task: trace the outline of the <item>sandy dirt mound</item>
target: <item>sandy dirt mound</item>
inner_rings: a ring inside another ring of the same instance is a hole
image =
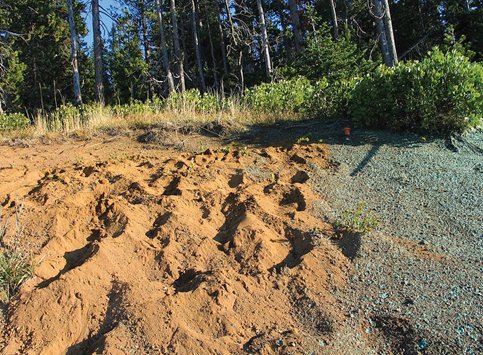
[[[239,353],[282,354],[322,353],[336,333],[343,331],[345,315],[331,295],[333,290],[343,288],[351,271],[350,260],[333,239],[334,230],[313,206],[322,201],[310,187],[312,161],[321,169],[331,169],[325,146],[321,144],[284,146],[255,149],[227,147],[194,154],[162,150],[144,150],[141,143],[129,138],[110,140],[44,145],[29,148],[2,147],[0,201],[6,213],[13,213],[16,204],[25,196],[25,235],[19,246],[35,253],[36,277],[25,284],[6,309],[1,346],[4,354],[127,354],[235,354]]]

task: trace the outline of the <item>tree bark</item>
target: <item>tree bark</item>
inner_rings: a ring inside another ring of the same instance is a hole
[[[82,100],[80,84],[80,80],[78,68],[78,63],[77,56],[78,50],[77,33],[76,35],[74,16],[72,0],[67,0],[68,18],[71,36],[71,60],[73,71],[73,78],[75,101],[75,106],[82,106]]]
[[[334,40],[337,41],[339,40],[339,33],[338,20],[337,16],[335,0],[330,0],[330,3],[333,21],[333,30]]]
[[[214,47],[212,37],[211,27],[209,22],[208,11],[205,11],[205,17],[207,26],[209,42],[210,44],[210,50],[213,68],[214,86],[214,87],[217,91],[219,87],[218,80],[217,70],[216,61],[214,50]]]
[[[168,94],[175,91],[174,82],[169,63],[168,51],[167,51],[165,34],[164,31],[164,26],[161,8],[160,0],[155,0],[156,4],[156,8],[158,19],[160,30],[161,41],[162,53],[162,58],[164,67],[165,67],[168,84],[169,89]]]
[[[179,38],[178,26],[175,0],[170,0],[170,7],[172,18],[173,32],[174,56],[176,65],[178,69],[179,81],[180,79],[181,92],[186,90],[184,74],[183,62],[183,58],[181,52]]]
[[[99,4],[99,0],[92,0],[93,27],[94,44],[94,54],[95,76],[95,94],[96,102],[104,106],[104,101],[103,72],[102,49],[102,43],[100,27]]]
[[[261,0],[257,0],[257,5],[259,13],[260,19],[261,28],[262,42],[262,50],[264,55],[266,74],[267,78],[271,79],[271,74],[272,70],[271,61],[269,50],[267,30],[266,28],[265,17],[263,8]]]
[[[384,16],[384,25],[385,27],[389,53],[391,57],[391,67],[397,65],[398,61],[398,57],[395,42],[390,11],[388,0],[383,0]]]
[[[296,52],[301,53],[304,49],[303,37],[301,27],[296,0],[289,0],[289,4],[291,17],[292,21],[294,36]]]
[[[379,0],[371,0],[372,13],[375,18],[377,30],[379,38],[380,47],[385,65],[392,68],[392,61],[387,41],[386,31],[383,19],[382,9]]]
[[[145,1],[143,0],[139,0],[139,7],[141,20],[142,34],[143,38],[144,58],[145,61],[149,71],[150,65],[150,52],[148,40],[148,33],[146,20]],[[154,90],[152,83],[149,77],[148,78],[149,82],[148,85],[148,89],[147,96],[148,100],[151,97]]]
[[[195,1],[191,0],[191,19],[193,34],[195,50],[199,76],[199,80],[201,88],[201,92],[204,93],[206,92],[206,86],[204,76],[203,64],[201,55],[199,35],[197,27],[197,21]]]
[[[218,8],[219,14],[217,14],[217,18],[220,35],[220,45],[222,54],[223,68],[224,78],[221,80],[228,83],[228,91],[230,91],[229,78],[228,61],[226,49],[225,38],[221,20],[220,18],[221,14],[221,10],[222,9]]]

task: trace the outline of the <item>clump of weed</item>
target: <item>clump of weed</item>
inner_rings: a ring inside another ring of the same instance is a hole
[[[359,205],[355,211],[350,210],[350,209],[345,212],[337,223],[337,228],[344,228],[352,232],[367,233],[369,232],[378,226],[380,218],[377,216],[372,216],[372,209],[368,213],[364,213],[365,203],[364,201],[361,201]]]
[[[313,134],[309,133],[305,135],[297,139],[296,139],[295,143],[300,145],[303,144],[308,144],[312,135]]]
[[[13,239],[13,243],[7,243],[5,239],[7,233],[10,217],[3,222],[2,209],[0,205],[0,301],[4,303],[8,303],[9,299],[22,284],[33,275],[34,270],[34,266],[29,255],[18,248],[18,242],[23,234],[25,226],[21,224],[20,218],[24,205],[24,200],[19,208],[17,200],[15,215],[15,220],[16,224]]]

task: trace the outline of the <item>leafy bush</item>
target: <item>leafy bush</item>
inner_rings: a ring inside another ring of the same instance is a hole
[[[257,111],[272,112],[306,112],[309,108],[314,92],[314,87],[307,78],[300,77],[290,80],[284,80],[274,83],[263,83],[260,85],[246,90],[241,102],[249,108]]]
[[[460,133],[474,126],[480,125],[483,114],[483,69],[480,64],[472,63],[465,57],[455,51],[451,51],[445,54],[438,50],[434,50],[428,57],[419,62],[411,61],[392,68],[381,66],[372,74],[365,77],[358,83],[353,91],[349,107],[352,117],[361,124],[366,125],[397,130],[406,129],[416,131],[427,130],[445,134]]]
[[[231,103],[232,98],[223,98],[215,94],[201,94],[198,89],[192,89],[182,92],[173,92],[165,101],[165,109],[183,110],[187,110],[206,113],[212,113],[227,109]]]
[[[352,79],[342,80],[329,84],[327,80],[324,77],[323,79],[313,84],[314,88],[313,96],[309,99],[312,100],[307,105],[311,112],[328,117],[339,117],[343,116],[347,113],[349,101],[353,90],[356,85],[357,81],[356,79]]]
[[[70,104],[59,106],[56,110],[48,114],[47,121],[48,129],[53,131],[58,130],[68,130],[79,125],[82,120],[82,113],[80,109]]]
[[[8,114],[1,114],[0,117],[0,129],[2,130],[6,130],[21,129],[25,128],[30,125],[30,121],[24,114],[20,113],[12,113]]]

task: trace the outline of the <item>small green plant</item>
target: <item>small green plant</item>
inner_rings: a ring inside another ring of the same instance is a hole
[[[123,162],[128,159],[126,158],[128,157],[126,152],[125,152],[121,154],[120,155],[118,151],[114,151],[110,153],[109,157],[110,159],[115,161],[119,163]]]
[[[192,171],[194,167],[194,158],[192,158],[190,162],[190,166],[189,164],[187,171],[185,173],[185,177],[187,177]]]
[[[74,160],[74,164],[77,165],[82,165],[84,162],[84,158],[83,158],[79,156],[75,156]]]
[[[342,216],[337,224],[337,228],[344,228],[352,232],[366,233],[371,231],[379,225],[379,216],[372,216],[372,209],[366,214],[362,213],[364,212],[365,202],[361,201],[358,207],[355,211],[347,210]]]
[[[312,135],[313,134],[309,133],[301,137],[296,140],[296,144],[297,144],[301,145],[299,144],[309,143],[310,141],[310,139]]]
[[[19,208],[17,199],[15,215],[16,225],[14,236],[14,244],[6,243],[5,239],[7,232],[9,217],[2,223],[2,210],[0,206],[0,302],[7,303],[14,292],[28,279],[33,275],[34,267],[30,257],[25,253],[18,249],[18,242],[24,231],[25,225],[22,226],[20,218],[24,205],[24,200]]]
[[[271,172],[270,176],[270,180],[272,184],[275,184],[277,181],[277,175],[276,177],[275,173]]]
[[[226,147],[223,147],[216,150],[216,152],[218,152],[229,153],[231,150],[233,146],[233,142],[231,143]]]

